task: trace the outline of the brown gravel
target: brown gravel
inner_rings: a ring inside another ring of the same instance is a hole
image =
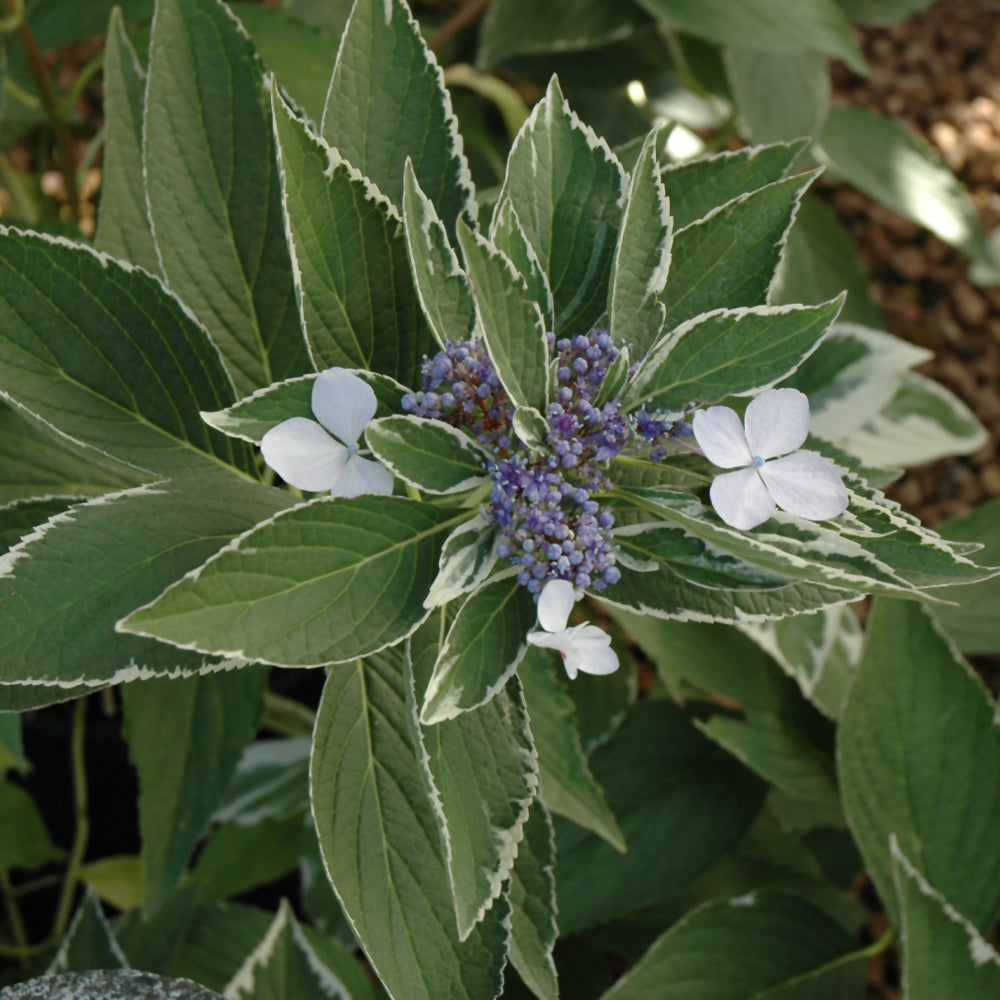
[[[919,370],[945,384],[969,405],[991,433],[991,441],[973,456],[942,460],[909,473],[890,491],[892,496],[931,526],[1000,494],[1000,288],[978,288],[969,281],[967,260],[945,243],[851,189],[831,189],[830,201],[857,241],[877,300],[885,310],[887,330],[934,351],[937,357]],[[987,233],[1000,224],[1000,4],[994,0],[943,0],[900,26],[862,32],[862,44],[873,69],[867,80],[838,65],[834,71],[834,99],[840,103],[863,107],[895,117],[936,147],[968,189]]]

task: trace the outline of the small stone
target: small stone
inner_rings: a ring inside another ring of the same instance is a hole
[[[981,470],[980,475],[980,482],[983,489],[990,497],[1000,497],[1000,463],[994,462]]]
[[[985,298],[964,279],[955,283],[951,289],[951,296],[960,319],[968,326],[978,326],[984,322],[988,314],[989,308]]]

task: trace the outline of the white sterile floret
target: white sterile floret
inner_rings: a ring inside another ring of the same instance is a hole
[[[578,671],[598,675],[613,673],[619,666],[617,655],[610,647],[611,637],[598,627],[587,623],[567,628],[568,618],[577,597],[572,584],[564,580],[551,580],[541,591],[538,602],[538,621],[545,631],[529,633],[527,641],[536,646],[558,650],[563,658],[566,671],[571,680],[576,678]]]
[[[692,424],[693,432],[705,456],[716,466],[738,470],[719,475],[713,480],[710,491],[712,505],[724,522],[740,530],[748,530],[766,521],[777,507],[796,516],[817,521],[836,517],[848,507],[848,493],[838,473],[826,459],[814,452],[797,450],[807,438],[809,423],[809,405],[807,397],[795,388],[766,390],[747,406],[743,425],[735,411],[725,406],[712,406],[695,414]]]
[[[380,464],[360,456],[357,442],[377,408],[376,396],[370,386],[355,374],[343,368],[331,368],[319,374],[313,384],[311,405],[318,422],[304,417],[293,417],[272,428],[262,437],[261,448],[265,462],[289,484],[310,492],[329,490],[333,496],[352,497],[367,493],[389,495],[393,489],[393,476]]]

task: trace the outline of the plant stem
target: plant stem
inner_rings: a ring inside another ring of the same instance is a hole
[[[15,898],[15,891],[6,871],[0,871],[0,890],[3,894],[5,907],[16,947],[15,952],[19,958],[22,967],[27,967],[27,952],[29,948],[27,936],[21,914]]]
[[[76,888],[89,837],[88,794],[86,778],[84,747],[87,699],[83,697],[74,704],[73,725],[71,740],[71,755],[75,810],[76,829],[51,937],[56,941],[61,940],[68,926]]]
[[[472,0],[458,9],[450,19],[446,21],[428,43],[428,49],[436,51],[467,27],[472,24],[484,14],[491,0]]]
[[[315,712],[299,702],[268,691],[265,695],[265,709],[262,727],[290,736],[312,736],[315,720]]]
[[[22,17],[17,30],[37,84],[40,98],[54,132],[56,152],[60,170],[62,174],[72,219],[77,222],[79,218],[79,191],[76,175],[76,168],[71,134],[41,51],[27,20]],[[23,4],[16,0],[2,0],[3,7],[9,18],[15,17]]]

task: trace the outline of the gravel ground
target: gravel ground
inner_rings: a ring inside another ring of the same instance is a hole
[[[919,369],[947,386],[969,405],[990,432],[990,441],[973,455],[945,459],[909,472],[889,491],[892,497],[931,526],[1000,495],[1000,288],[975,287],[968,279],[968,263],[944,242],[851,189],[829,188],[829,200],[856,239],[876,299],[885,311],[887,330],[935,352],[935,359]],[[968,189],[987,234],[1000,224],[1000,2],[996,0],[943,0],[905,23],[892,28],[866,30],[861,41],[873,71],[866,79],[837,64],[834,71],[834,101],[867,108],[896,118],[934,145]],[[896,956],[891,952],[874,960],[869,967],[870,1000],[899,1000]],[[1000,658],[981,657],[974,663],[988,684],[1000,678]],[[881,931],[883,917],[872,916],[872,933]]]
[[[969,281],[967,262],[944,242],[850,189],[832,189],[829,199],[856,239],[876,298],[885,310],[887,330],[936,352],[935,360],[920,369],[949,387],[970,406],[991,433],[990,443],[971,456],[943,460],[909,473],[891,490],[891,496],[932,526],[1000,494],[1000,288],[978,288]],[[896,118],[935,146],[968,189],[987,233],[1000,224],[1000,3],[995,0],[943,0],[906,23],[892,28],[867,30],[861,38],[873,72],[865,79],[838,65],[833,75],[836,102],[868,108]]]

